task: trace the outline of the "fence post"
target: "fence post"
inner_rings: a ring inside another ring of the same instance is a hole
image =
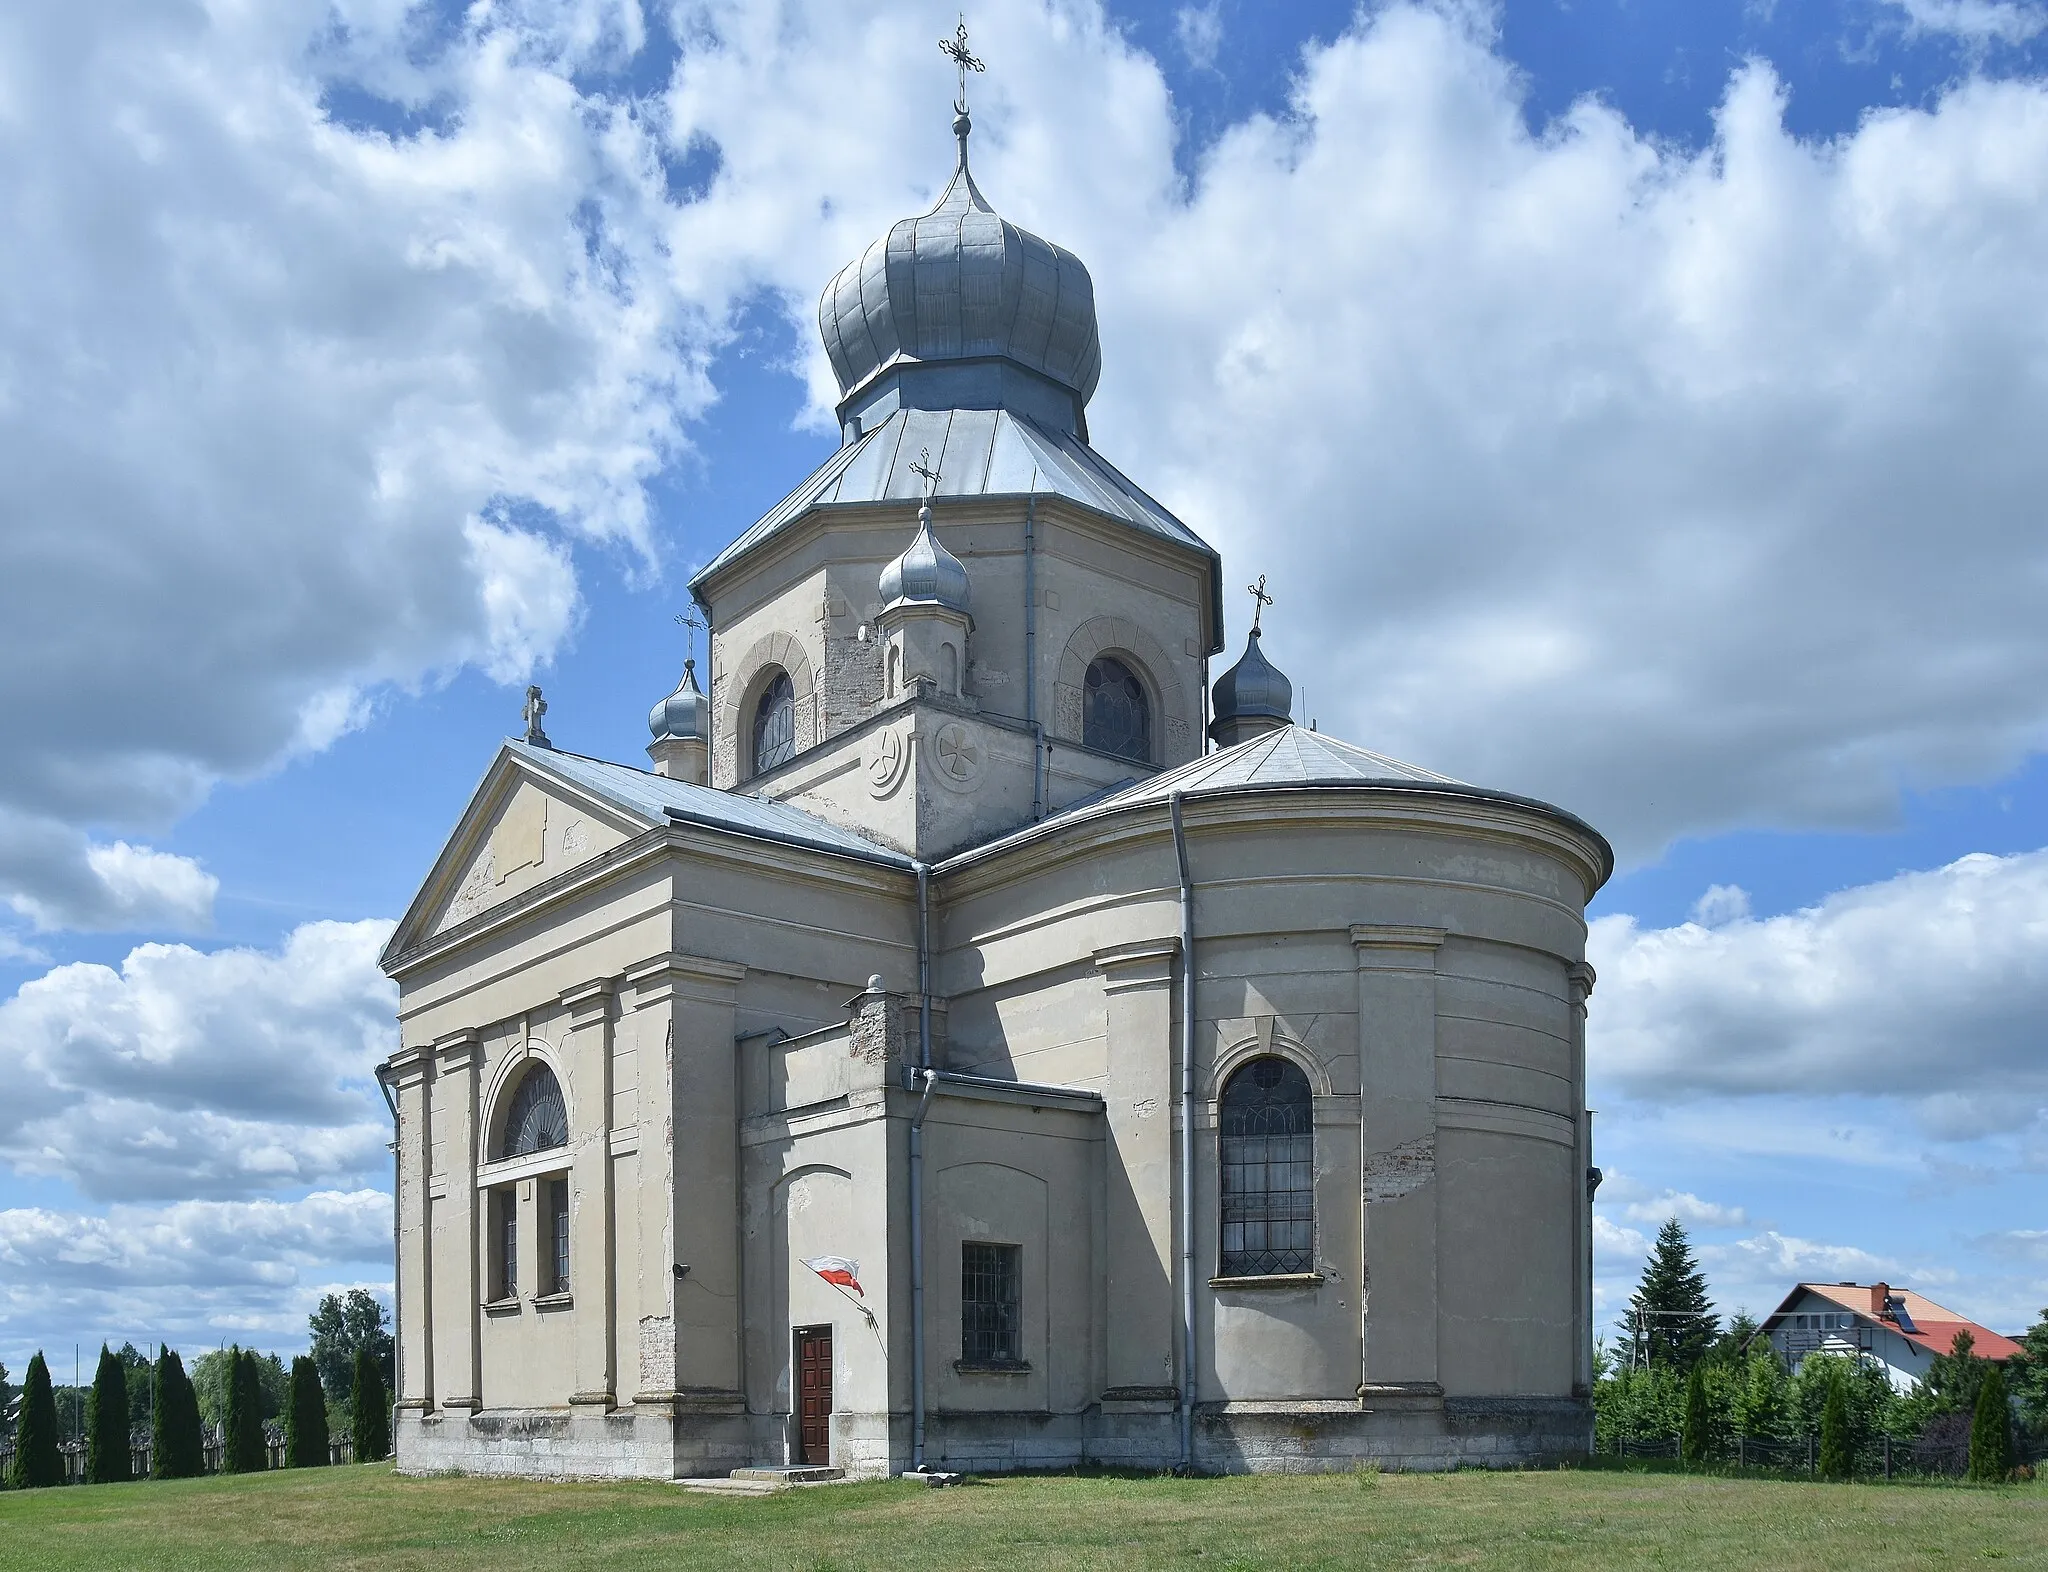
[[[1738,1449],[1738,1470],[1746,1468],[1746,1435],[1739,1432],[1737,1437]]]
[[[1815,1449],[1815,1437],[1812,1432],[1808,1432],[1805,1439],[1806,1443],[1806,1465],[1809,1473],[1813,1472],[1816,1466]]]
[[[1882,1447],[1883,1477],[1887,1482],[1891,1481],[1893,1475],[1892,1458],[1892,1438],[1889,1431],[1882,1433]]]

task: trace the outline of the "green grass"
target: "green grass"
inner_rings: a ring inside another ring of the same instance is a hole
[[[1281,1567],[1660,1568],[1879,1569],[2007,1564],[2048,1569],[2048,1486],[1999,1488],[1815,1484],[1610,1468],[1551,1472],[1226,1478],[1028,1477],[980,1481],[941,1491],[892,1483],[817,1488],[758,1498],[712,1498],[660,1484],[551,1484],[473,1479],[400,1479],[380,1465],[181,1482],[0,1493],[0,1569],[148,1568],[152,1572],[315,1569],[591,1569],[920,1568]]]

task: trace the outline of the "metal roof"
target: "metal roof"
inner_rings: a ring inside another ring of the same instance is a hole
[[[699,786],[626,766],[510,740],[503,746],[524,763],[591,792],[651,824],[680,822],[910,870],[913,860],[861,836],[786,804]]]
[[[928,449],[941,476],[936,497],[1059,496],[1152,536],[1219,560],[1213,548],[1081,440],[1006,409],[898,410],[877,427],[839,449],[816,471],[690,580],[694,592],[712,575],[762,545],[815,506],[918,500],[924,481],[909,468]]]

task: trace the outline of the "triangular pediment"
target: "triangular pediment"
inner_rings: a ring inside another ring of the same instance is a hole
[[[529,750],[506,746],[495,758],[386,950],[388,958],[517,898],[528,890],[608,851],[653,825],[654,821],[553,774],[531,760]]]

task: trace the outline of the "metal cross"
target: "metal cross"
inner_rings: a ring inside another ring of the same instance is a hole
[[[1260,621],[1264,608],[1275,603],[1275,598],[1266,591],[1266,576],[1262,573],[1255,584],[1247,585],[1247,591],[1255,600],[1254,620],[1251,631],[1254,636],[1260,633]]]
[[[928,448],[921,448],[918,462],[912,463],[909,467],[912,472],[924,478],[927,483],[925,495],[928,500],[935,492],[936,486],[942,474],[928,466],[930,457]]]
[[[692,614],[677,614],[674,619],[677,624],[685,626],[688,630],[688,654],[690,660],[694,661],[694,642],[695,632],[704,626],[703,622]]]
[[[967,113],[966,81],[969,72],[982,73],[985,69],[984,63],[970,52],[968,34],[963,14],[953,37],[943,37],[938,41],[942,52],[956,64],[959,80],[958,93],[955,106],[956,112],[963,115]]]

